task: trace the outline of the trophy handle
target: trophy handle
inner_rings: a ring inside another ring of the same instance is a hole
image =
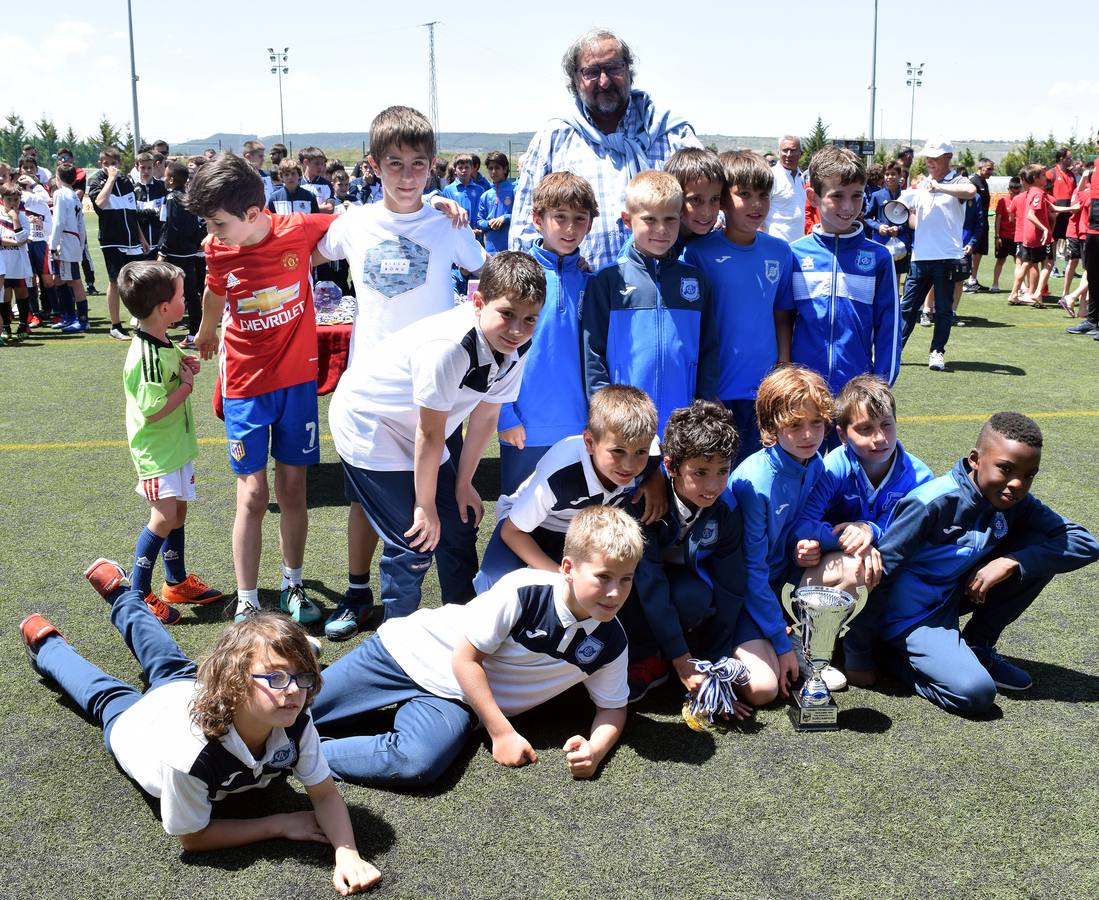
[[[799,617],[795,612],[793,606],[793,595],[796,588],[793,584],[785,584],[781,593],[781,602],[783,606],[793,623],[793,629],[796,634],[802,635],[802,624]]]
[[[846,618],[841,627],[839,637],[844,636],[849,629],[851,621],[864,609],[868,600],[868,589],[863,585],[858,585],[855,590],[856,598],[849,615]]]

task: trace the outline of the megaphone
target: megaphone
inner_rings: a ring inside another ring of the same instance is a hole
[[[882,213],[885,219],[891,224],[897,226],[903,226],[908,224],[910,212],[909,208],[902,202],[898,200],[891,200],[886,203],[882,209]]]

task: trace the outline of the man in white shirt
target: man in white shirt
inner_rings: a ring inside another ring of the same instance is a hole
[[[774,177],[769,211],[763,230],[790,243],[804,236],[804,226],[806,203],[804,176],[798,167],[802,151],[800,138],[787,134],[779,141],[779,161],[773,168]]]
[[[915,327],[923,300],[932,287],[935,292],[934,326],[928,364],[929,370],[942,371],[945,365],[945,349],[953,322],[952,308],[954,276],[958,262],[963,257],[962,234],[966,203],[976,197],[977,189],[967,178],[959,177],[951,167],[953,145],[944,139],[929,139],[919,154],[927,159],[928,177],[916,186],[902,192],[899,199],[910,209],[909,224],[914,230],[911,266],[901,304],[903,323],[902,339],[905,343]]]

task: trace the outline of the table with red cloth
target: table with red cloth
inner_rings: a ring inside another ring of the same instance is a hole
[[[318,346],[318,359],[317,390],[318,396],[323,396],[334,391],[347,364],[353,326],[352,322],[330,325],[318,325],[316,329]],[[215,387],[211,402],[213,409],[218,418],[224,419],[220,380]]]

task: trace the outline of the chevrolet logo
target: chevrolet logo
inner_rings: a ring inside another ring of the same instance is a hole
[[[274,287],[270,287],[254,292],[251,297],[245,298],[238,302],[238,312],[243,313],[269,314],[280,309],[288,303],[292,303],[298,299],[300,287],[297,282],[289,287],[281,289]]]

